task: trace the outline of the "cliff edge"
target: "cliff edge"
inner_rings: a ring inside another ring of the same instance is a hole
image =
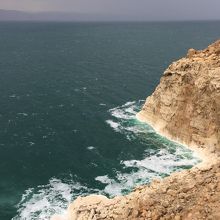
[[[155,91],[147,100],[140,113],[138,113],[137,118],[149,124],[162,134],[169,138],[183,143],[192,148],[202,156],[203,162],[189,170],[176,173],[162,180],[154,180],[150,185],[138,187],[131,194],[124,196],[118,196],[110,200],[104,196],[96,195],[92,195],[85,197],[78,197],[69,207],[66,216],[52,216],[53,220],[126,220],[159,220],[198,220],[202,219],[211,220],[220,220],[220,113],[220,40],[203,50],[199,51],[190,48],[186,57],[172,63],[164,73],[158,86]]]
[[[210,152],[219,153],[220,147],[220,40],[219,40],[204,50],[198,51],[191,49],[188,52],[187,56],[171,64],[164,73],[154,93],[149,97],[148,97],[142,110],[137,116],[139,119],[151,125],[160,133],[172,139],[185,144],[191,147],[204,148]]]

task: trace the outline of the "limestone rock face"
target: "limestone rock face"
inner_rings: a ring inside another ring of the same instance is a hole
[[[191,146],[207,147],[207,148],[215,150],[216,148],[220,148],[220,40],[201,51],[197,51],[193,49],[189,50],[186,58],[183,58],[171,64],[164,73],[160,81],[160,83],[153,94],[147,98],[146,102],[141,112],[136,116],[141,120],[146,122],[153,126],[158,131],[166,136]]]

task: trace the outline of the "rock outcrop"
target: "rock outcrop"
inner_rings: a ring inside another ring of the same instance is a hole
[[[66,216],[54,216],[52,220],[109,220],[122,220],[126,219],[131,220],[155,220],[159,219],[168,220],[198,220],[202,219],[211,220],[220,220],[220,41],[218,41],[200,52],[190,48],[186,57],[172,63],[164,73],[158,86],[153,94],[147,98],[145,105],[137,117],[151,125],[160,133],[172,139],[183,143],[199,152],[203,158],[203,162],[190,170],[186,170],[172,175],[162,180],[155,180],[148,186],[143,186],[136,188],[133,192],[126,196],[120,196],[110,199],[103,196],[93,195],[84,198],[80,197],[75,200],[69,207]]]
[[[220,148],[220,41],[218,41],[202,51],[197,51],[193,49],[189,50],[186,58],[183,58],[171,64],[164,73],[158,86],[153,94],[147,99],[142,111],[136,116],[141,120],[146,122],[153,126],[157,131],[172,139],[176,140],[189,146],[193,146],[205,148],[211,151],[215,151],[217,147]]]

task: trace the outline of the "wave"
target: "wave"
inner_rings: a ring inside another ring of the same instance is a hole
[[[25,191],[19,204],[17,205],[18,213],[12,220],[49,220],[51,215],[56,214],[65,214],[68,204],[78,196],[86,195],[94,193],[104,194],[111,197],[128,193],[136,186],[149,183],[154,178],[162,178],[169,175],[175,171],[189,168],[199,162],[198,158],[196,158],[192,151],[174,142],[172,142],[161,136],[156,133],[153,128],[144,123],[140,122],[136,119],[136,115],[139,111],[144,102],[143,100],[124,103],[124,105],[113,108],[108,111],[110,117],[105,121],[114,131],[120,133],[130,141],[134,141],[141,144],[146,147],[143,153],[142,159],[122,160],[120,162],[121,170],[115,170],[111,176],[108,174],[95,177],[95,181],[98,183],[99,189],[92,188],[90,185],[86,186],[80,182],[76,181],[72,177],[65,180],[56,178],[50,179],[49,183],[45,185],[41,185],[35,188],[31,188]],[[97,149],[93,146],[88,146],[86,150],[93,151]]]
[[[21,200],[17,206],[18,212],[17,216],[11,219],[14,220],[49,220],[52,215],[56,213],[57,214],[65,214],[68,204],[75,198],[80,195],[86,195],[92,193],[98,192],[98,190],[92,190],[85,186],[84,186],[78,182],[72,181],[74,180],[64,181],[56,178],[52,178],[47,185],[41,185],[34,188],[27,189],[23,195]]]
[[[137,120],[136,115],[140,110],[142,105],[144,104],[144,100],[128,102],[126,104],[110,109],[109,112],[112,118],[105,121],[115,131],[123,134],[130,141],[134,140],[138,143],[143,143],[146,147],[142,160],[129,160],[121,161],[123,168],[122,172],[117,172],[116,176],[113,178],[107,175],[95,177],[97,180],[106,185],[103,191],[107,194],[112,195],[116,195],[123,194],[128,192],[137,185],[149,183],[154,177],[161,178],[169,175],[173,172],[191,167],[199,162],[199,160],[192,151],[177,143],[171,141],[157,134],[152,127]],[[152,149],[152,145],[157,149],[159,150]]]
[[[179,155],[178,153],[173,155],[169,153],[169,152],[165,150],[161,150],[158,154],[147,157],[142,160],[133,160],[121,161],[121,163],[124,167],[124,172],[117,172],[117,174],[113,179],[107,175],[101,176],[96,177],[96,180],[106,185],[103,191],[103,193],[111,196],[115,196],[128,193],[136,186],[143,184],[147,184],[153,180],[151,179],[158,178],[162,178],[169,175],[173,172],[179,170],[185,169],[197,163],[198,163],[198,159],[193,157],[191,158],[186,157],[184,158],[178,159]],[[133,169],[130,173],[127,168]]]

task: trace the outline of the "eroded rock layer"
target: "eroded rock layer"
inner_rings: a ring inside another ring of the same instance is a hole
[[[151,124],[157,131],[175,140],[177,140],[190,146],[206,147],[214,151],[218,147],[220,147],[220,41],[218,41],[202,51],[197,51],[193,49],[189,50],[186,58],[183,58],[171,64],[164,73],[158,86],[153,94],[147,98],[146,102],[141,112],[137,115],[139,119]]]
[[[186,170],[172,175],[162,180],[155,180],[148,186],[143,186],[136,188],[133,192],[126,196],[120,196],[110,199],[103,196],[93,195],[84,198],[80,197],[75,200],[69,207],[66,216],[54,216],[52,220],[126,220],[159,220],[198,220],[202,219],[211,220],[220,220],[220,159],[219,155],[220,149],[220,41],[218,41],[200,52],[190,48],[186,57],[172,63],[164,73],[158,86],[152,96],[148,97],[142,111],[136,116],[141,120],[146,122],[153,126],[156,130],[170,138],[186,144],[199,152],[206,152],[206,161],[189,170]]]

